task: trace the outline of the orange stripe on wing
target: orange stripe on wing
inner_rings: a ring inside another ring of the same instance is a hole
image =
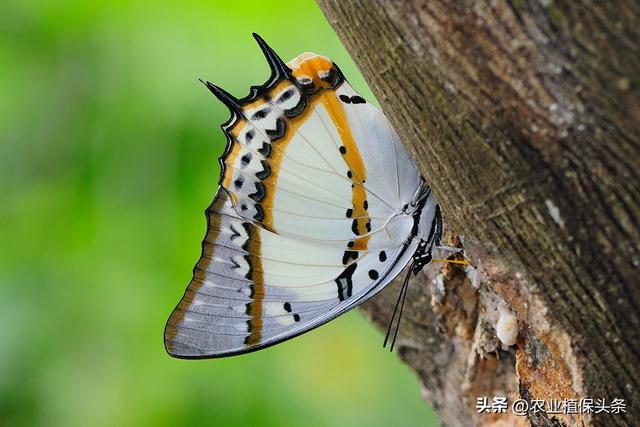
[[[260,230],[256,226],[250,234],[249,243],[249,251],[252,255],[252,262],[259,264],[259,268],[252,268],[251,280],[253,281],[252,299],[250,303],[250,312],[249,329],[250,335],[246,338],[245,343],[248,346],[253,346],[261,343],[263,323],[263,302],[265,294],[264,279],[261,262],[261,247]]]
[[[274,231],[273,226],[273,208],[276,184],[285,149],[295,135],[299,127],[305,122],[313,108],[310,104],[301,115],[292,118],[287,121],[287,130],[282,138],[272,142],[277,148],[273,150],[269,159],[271,167],[271,174],[262,181],[267,189],[265,198],[262,203],[264,210],[264,218],[262,221],[263,226],[268,230]],[[263,302],[265,294],[264,277],[260,260],[261,248],[260,234],[262,230],[255,228],[250,240],[250,252],[257,255],[253,258],[258,265],[253,271],[252,275],[253,287],[253,298],[250,304],[250,311],[251,315],[250,324],[250,334],[246,341],[246,346],[253,346],[258,344],[262,341],[263,315]]]
[[[334,90],[320,90],[310,97],[308,104],[302,114],[286,120],[286,130],[283,137],[272,142],[274,148],[269,159],[271,174],[262,181],[267,189],[265,198],[261,204],[264,209],[264,216],[262,224],[266,230],[277,232],[274,228],[273,213],[275,190],[285,150],[296,134],[298,130],[308,119],[318,102],[324,106],[328,113],[333,124],[337,129],[342,143],[346,151],[342,154],[350,172],[349,178],[352,182],[352,191],[353,217],[356,222],[358,234],[364,236],[355,239],[351,250],[366,250],[369,239],[367,225],[370,225],[368,213],[365,208],[366,194],[364,187],[360,185],[366,181],[366,170],[350,128],[345,111]],[[253,258],[257,264],[252,274],[253,288],[253,296],[250,306],[250,334],[245,342],[248,347],[260,344],[262,340],[263,318],[263,303],[265,294],[264,277],[260,263],[261,246],[259,234],[264,231],[256,228],[250,239],[250,252],[257,255]],[[314,58],[308,64],[307,72],[317,76],[318,69],[324,70],[328,65],[326,58]],[[314,82],[318,86],[327,84],[315,77]]]
[[[338,132],[344,148],[341,152],[350,172],[348,176],[352,182],[352,196],[353,212],[352,217],[355,218],[358,235],[364,235],[368,233],[367,224],[370,228],[370,221],[366,206],[366,192],[363,184],[366,179],[366,170],[356,143],[352,134],[346,114],[340,100],[338,98],[335,91],[321,92],[319,100],[325,107],[332,121]],[[366,250],[370,236],[366,235],[355,240],[351,250]]]
[[[284,151],[295,135],[299,127],[306,122],[318,101],[324,106],[339,134],[342,143],[346,150],[343,156],[351,173],[352,189],[353,216],[357,222],[358,234],[364,236],[354,240],[351,250],[366,250],[369,239],[367,227],[369,216],[365,208],[366,192],[361,184],[365,182],[366,172],[364,164],[350,129],[346,114],[342,105],[336,95],[335,91],[320,91],[312,97],[306,109],[302,114],[287,121],[287,128],[284,137],[273,142],[277,147],[272,153],[270,159],[272,174],[264,180],[265,186],[269,188],[263,205],[265,214],[263,225],[269,230],[273,230],[273,203],[278,174],[283,158]],[[254,285],[253,299],[250,304],[251,310],[251,331],[247,341],[247,347],[261,343],[263,322],[264,277],[261,266],[255,270],[252,278]],[[255,235],[251,235],[251,252],[259,255],[253,259],[258,260],[261,249],[259,235],[262,231],[257,229]]]
[[[284,152],[286,148],[296,134],[298,129],[308,118],[313,109],[313,105],[310,103],[302,114],[287,120],[286,124],[287,128],[283,137],[272,142],[273,149],[269,158],[269,163],[271,167],[271,174],[263,180],[263,185],[273,191],[268,191],[262,204],[264,208],[265,215],[262,224],[269,230],[275,231],[273,225],[273,215],[274,195],[279,172],[283,159]]]

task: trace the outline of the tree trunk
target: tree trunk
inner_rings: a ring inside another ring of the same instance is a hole
[[[640,206],[640,3],[633,0],[605,2],[502,0],[471,2],[438,0],[372,1],[317,0],[364,75],[383,108],[435,192],[442,207],[448,243],[457,242],[475,268],[435,265],[411,283],[397,348],[400,357],[419,375],[425,395],[446,425],[640,425],[640,233],[638,221]],[[477,413],[477,397],[499,398],[558,401],[568,405],[557,414],[532,410],[518,417],[509,405],[506,413]],[[624,399],[626,413],[572,413],[573,399],[605,399],[607,406],[615,399]],[[395,291],[387,291],[363,308],[376,324],[386,326],[395,302]]]

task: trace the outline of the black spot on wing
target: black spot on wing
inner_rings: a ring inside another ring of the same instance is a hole
[[[286,127],[285,122],[282,118],[278,118],[276,121],[276,129],[266,129],[265,131],[266,133],[272,141],[280,138],[284,135]]]
[[[256,177],[261,180],[263,180],[268,177],[271,173],[271,169],[268,163],[264,160],[262,160],[261,163],[263,170],[259,172],[256,173]]]
[[[327,73],[323,74],[320,74],[319,77],[324,81],[331,83],[332,85],[335,84],[336,77],[338,77],[336,72],[334,68],[330,68]]]
[[[243,155],[240,160],[241,160],[241,168],[246,168],[246,166],[250,163],[252,158],[252,154],[251,153],[247,153]]]
[[[286,90],[276,99],[276,104],[280,104],[285,102],[293,96],[295,92],[295,89],[290,87],[290,88]]]
[[[357,267],[357,263],[353,263],[348,267],[337,277],[335,281],[337,285],[338,293],[338,297],[340,301],[342,301],[350,297],[351,297],[353,289],[353,275]]]
[[[250,243],[250,235],[251,237],[250,230],[250,224],[243,221],[242,226],[244,229],[247,236],[249,236],[249,238],[246,239],[242,246],[242,249],[246,251],[248,251],[248,248]]]
[[[233,224],[230,224],[230,229],[232,232],[230,239],[232,241],[237,238],[241,236],[241,235],[238,231],[234,226]]]
[[[264,211],[261,205],[257,203],[254,205],[256,212],[253,217],[256,221],[261,222],[264,220]]]
[[[354,219],[352,222],[351,229],[353,233],[357,236],[359,235],[358,224],[358,219]]]
[[[264,184],[261,182],[256,182],[255,184],[256,192],[253,193],[248,196],[254,201],[258,202],[262,201],[265,198],[266,194],[266,190]]]
[[[251,120],[260,120],[265,118],[268,114],[270,110],[270,108],[266,107],[268,108],[263,108],[253,113],[251,117]]]
[[[234,181],[234,185],[237,189],[241,189],[244,183],[244,179],[242,176],[238,176]]]
[[[381,262],[385,262],[387,260],[387,256],[385,251],[384,250],[379,253],[379,259]]]
[[[296,79],[296,81],[304,93],[311,94],[315,91],[315,86],[312,80],[308,77],[300,77]]]
[[[343,95],[339,95],[340,100],[347,104],[362,104],[367,103],[365,99],[357,95],[353,96],[350,96],[342,94]]]
[[[270,156],[271,152],[271,144],[264,142],[263,142],[262,146],[259,150],[258,148],[258,152],[266,158],[267,158]]]
[[[342,264],[344,265],[348,264],[351,259],[356,260],[358,257],[358,252],[356,251],[352,251],[348,250],[344,252],[342,260]]]
[[[247,254],[248,255],[244,255],[244,258],[247,263],[247,264],[249,267],[249,269],[245,276],[246,279],[252,280],[253,268],[251,260],[251,256]]]
[[[240,268],[240,264],[233,258],[230,258],[229,261],[233,264],[230,268],[233,270],[238,269]]]
[[[291,118],[299,115],[303,112],[306,107],[307,103],[305,96],[301,96],[300,100],[297,105],[289,109],[284,111],[285,115],[287,118]]]
[[[373,270],[369,270],[368,274],[371,279],[374,280],[378,279],[379,275],[379,273],[375,270],[371,269]]]

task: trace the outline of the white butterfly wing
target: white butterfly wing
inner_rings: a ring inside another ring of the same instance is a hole
[[[330,59],[311,54],[303,54],[287,66],[257,37],[272,69],[272,77],[264,86],[253,87],[249,96],[239,101],[212,84],[207,87],[232,109],[232,117],[223,127],[229,144],[221,159],[223,169],[217,196],[207,212],[208,226],[201,257],[194,270],[194,276],[182,299],[169,318],[165,331],[165,346],[171,355],[184,358],[219,357],[251,351],[280,342],[323,324],[371,297],[395,277],[409,261],[417,248],[413,217],[401,213],[420,185],[420,176],[383,114],[356,94]]]
[[[241,353],[271,345],[300,334],[324,323],[372,296],[401,271],[415,250],[417,243],[379,251],[360,251],[358,259],[350,259],[344,265],[341,253],[335,247],[278,235],[249,222],[236,215],[229,197],[223,189],[207,212],[209,224],[208,232],[203,244],[203,255],[194,270],[194,276],[185,294],[168,321],[165,333],[165,344],[171,355],[184,358],[217,357]]]
[[[353,136],[359,143],[358,148],[368,171],[367,187],[383,198],[387,203],[401,206],[410,203],[419,184],[421,179],[418,169],[408,155],[397,134],[381,111],[358,95],[350,85],[346,82],[336,90],[336,94],[343,103]]]

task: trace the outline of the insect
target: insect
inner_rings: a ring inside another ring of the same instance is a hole
[[[271,77],[261,86],[252,86],[246,98],[238,99],[209,81],[205,83],[208,89],[230,109],[231,117],[222,126],[228,145],[220,158],[221,172],[218,190],[206,213],[208,227],[202,246],[202,254],[194,269],[193,277],[184,295],[168,319],[164,337],[166,350],[172,356],[182,358],[214,358],[250,352],[276,344],[322,325],[371,298],[388,284],[411,262],[410,273],[415,274],[431,260],[432,247],[439,245],[442,229],[440,209],[431,190],[408,155],[399,138],[382,112],[358,95],[332,61],[318,54],[304,53],[285,64],[258,34],[254,35],[271,68]],[[406,280],[398,300],[406,297]]]

